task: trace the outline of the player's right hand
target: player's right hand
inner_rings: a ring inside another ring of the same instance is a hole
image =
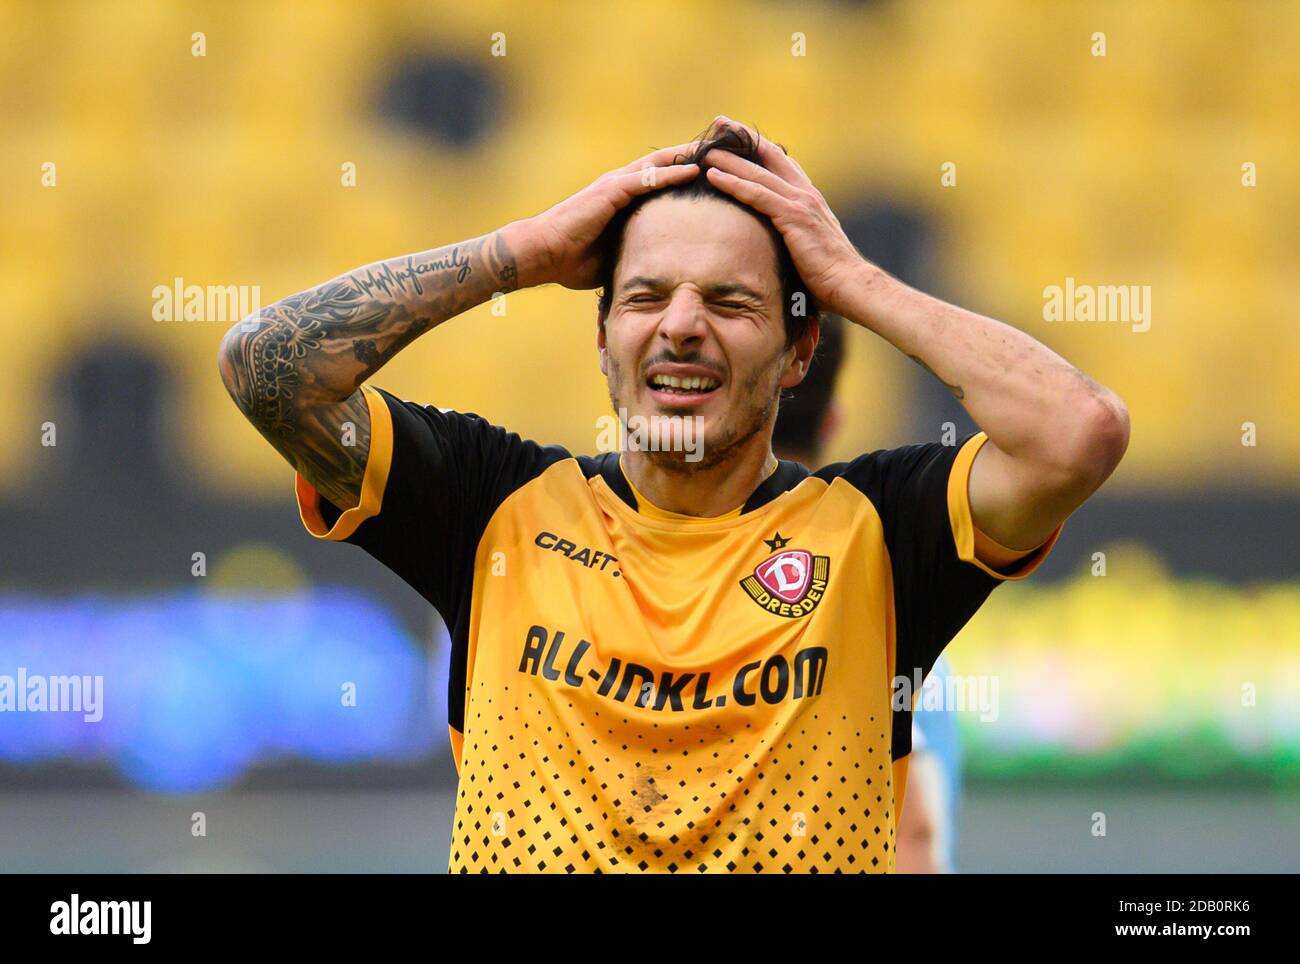
[[[528,272],[521,265],[521,276],[532,276],[534,284],[556,283],[578,291],[597,287],[600,258],[595,243],[614,215],[636,197],[664,187],[687,182],[699,174],[698,165],[673,163],[677,159],[690,156],[697,144],[688,143],[659,149],[603,175],[582,190],[541,213],[511,225],[524,240],[536,263]]]

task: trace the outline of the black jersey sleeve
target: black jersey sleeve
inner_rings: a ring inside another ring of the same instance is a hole
[[[988,436],[977,431],[954,445],[922,443],[869,453],[840,468],[843,476],[869,498],[880,517],[893,580],[895,617],[895,679],[924,680],[946,646],[1002,581],[1028,577],[1046,558],[1061,531],[1059,526],[1047,540],[1008,570],[994,570],[977,559],[968,485],[973,459]],[[910,751],[910,702],[905,713],[896,714],[894,736],[896,758]]]

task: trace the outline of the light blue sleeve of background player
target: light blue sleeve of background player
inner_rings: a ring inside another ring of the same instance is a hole
[[[948,862],[953,871],[957,870],[958,831],[962,780],[962,748],[956,711],[949,709],[919,710],[913,714],[913,728],[921,732],[928,751],[937,758],[946,778],[946,806],[942,818],[945,822],[946,838],[948,842]],[[945,656],[940,655],[930,675],[938,678],[935,685],[941,685],[941,679],[951,674],[951,668]]]

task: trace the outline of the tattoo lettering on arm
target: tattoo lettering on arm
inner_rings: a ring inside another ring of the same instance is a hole
[[[399,351],[428,329],[488,299],[497,291],[514,291],[518,277],[514,258],[499,232],[479,239],[371,265],[265,307],[255,317],[232,327],[223,341],[219,358],[223,381],[239,409],[259,431],[324,497],[342,510],[357,505],[369,450],[370,432],[369,410],[360,386]]]
[[[961,386],[947,383],[934,372],[932,368],[918,356],[912,355],[907,356],[919,365],[933,376],[959,400],[964,399],[964,391]]]

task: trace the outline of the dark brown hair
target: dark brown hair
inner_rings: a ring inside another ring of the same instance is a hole
[[[822,318],[819,340],[807,374],[797,386],[782,393],[772,437],[772,448],[780,458],[806,460],[809,467],[816,468],[826,439],[820,435],[833,398],[837,379],[845,356],[845,324],[842,318],[832,315]]]
[[[696,139],[700,143],[691,154],[673,159],[678,163],[695,163],[700,165],[700,175],[683,184],[675,185],[637,197],[610,220],[597,243],[601,261],[598,276],[598,312],[602,323],[608,315],[612,302],[614,273],[621,255],[625,231],[631,217],[649,200],[662,197],[687,199],[712,198],[734,205],[752,215],[765,227],[773,241],[778,279],[780,283],[787,347],[793,344],[808,332],[811,317],[816,311],[815,305],[795,267],[782,237],[769,218],[716,187],[707,178],[702,158],[712,149],[724,150],[762,166],[757,144],[746,130],[711,125]],[[795,296],[802,292],[803,314],[795,314]]]

